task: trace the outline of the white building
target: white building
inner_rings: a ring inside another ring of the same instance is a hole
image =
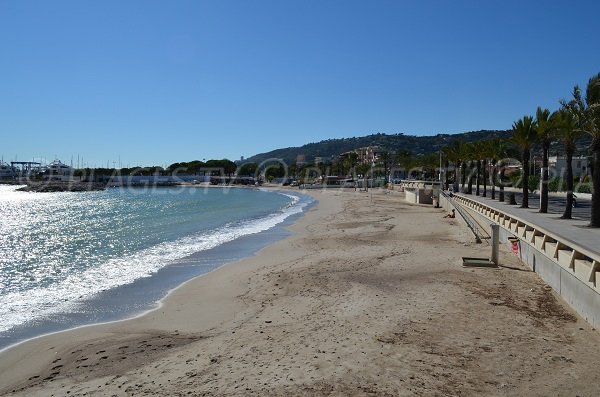
[[[296,165],[299,166],[304,166],[302,165],[306,164],[306,159],[304,154],[298,154],[296,158]]]
[[[363,147],[355,150],[358,156],[358,163],[364,164],[375,165],[378,161],[380,157],[381,148],[377,146],[369,146],[367,147]]]
[[[74,169],[58,160],[55,160],[46,166],[45,178],[49,180],[60,181],[69,181],[73,180]]]
[[[347,152],[341,154],[337,157],[341,159],[348,157],[352,154],[356,154],[356,164],[367,164],[373,166],[379,161],[381,153],[381,148],[378,146],[369,146],[367,147],[363,147]]]
[[[573,176],[580,178],[589,175],[591,171],[589,169],[588,158],[583,156],[573,156],[572,162]],[[550,156],[549,159],[549,166],[550,174],[559,176],[566,173],[566,157],[560,156]]]

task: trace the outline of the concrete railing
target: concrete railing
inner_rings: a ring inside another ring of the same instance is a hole
[[[431,181],[413,180],[403,180],[400,182],[400,186],[407,188],[418,188],[422,189],[427,188],[432,189],[436,188],[437,189],[441,186],[440,182]]]
[[[508,242],[509,238],[518,238],[520,257],[532,270],[536,272],[586,319],[596,326],[600,326],[600,253],[591,251],[578,244],[532,223],[472,199],[459,195],[453,195],[455,202],[473,211],[485,220],[499,224],[504,231],[500,236],[501,241]]]
[[[405,200],[408,202],[422,204],[432,204],[438,200],[439,192],[441,183],[437,182],[413,180],[402,180],[400,184],[405,193]]]

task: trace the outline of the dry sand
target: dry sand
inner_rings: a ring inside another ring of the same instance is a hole
[[[600,389],[600,334],[582,320],[512,254],[504,249],[500,258],[505,266],[499,269],[471,269],[461,267],[461,256],[486,256],[490,248],[474,243],[471,235],[458,219],[442,219],[443,211],[404,203],[398,194],[335,192],[311,192],[320,202],[292,227],[296,235],[265,248],[257,255],[188,282],[171,293],[157,310],[132,320],[77,329],[32,340],[0,354],[0,394],[73,396],[78,395],[244,396],[481,395],[540,395],[597,396]]]

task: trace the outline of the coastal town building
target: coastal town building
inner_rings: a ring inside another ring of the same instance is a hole
[[[306,164],[305,154],[298,154],[296,157],[296,164],[297,166],[301,166],[305,164]]]
[[[581,178],[590,175],[589,162],[587,157],[583,156],[574,156],[572,160],[572,168],[574,177]],[[566,172],[566,168],[567,164],[566,157],[562,156],[550,156],[548,161],[550,173],[554,175],[561,175]]]
[[[375,165],[378,161],[380,157],[382,149],[378,146],[369,146],[356,149],[355,150],[358,156],[358,163],[363,164]]]
[[[518,173],[522,172],[522,164],[520,160],[512,158],[508,158],[502,160],[498,162],[498,170],[503,169],[504,171],[504,175],[507,176],[518,172]],[[462,171],[462,166],[461,169]]]
[[[354,150],[342,153],[337,157],[342,160],[352,155],[356,155],[356,164],[367,164],[372,166],[378,163],[381,155],[382,149],[378,146],[368,146],[355,149]]]

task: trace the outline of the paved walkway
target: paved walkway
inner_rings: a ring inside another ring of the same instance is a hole
[[[537,226],[547,232],[555,235],[563,240],[573,243],[581,248],[596,254],[596,257],[600,256],[600,228],[588,228],[589,221],[583,220],[568,220],[560,219],[561,213],[555,213],[543,214],[539,213],[537,207],[525,209],[496,200],[492,200],[488,197],[483,197],[460,193],[455,193],[456,196],[460,196],[477,201],[488,206],[508,214],[523,221]]]

